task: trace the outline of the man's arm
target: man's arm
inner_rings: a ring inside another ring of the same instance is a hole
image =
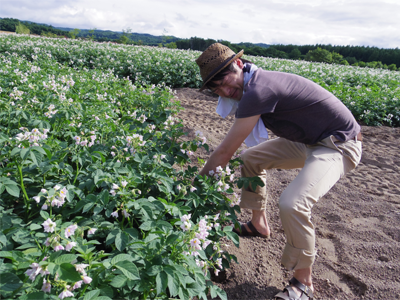
[[[260,117],[260,115],[250,117],[246,118],[240,118],[236,119],[234,123],[225,138],[222,142],[212,154],[204,167],[199,174],[204,176],[204,174],[208,175],[211,170],[215,170],[217,166],[225,167],[235,152],[251,132],[257,123]]]

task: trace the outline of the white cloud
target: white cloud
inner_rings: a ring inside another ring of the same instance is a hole
[[[242,42],[289,44],[314,44],[319,43],[341,45],[367,45],[388,48],[400,47],[400,1],[394,0],[249,0],[245,2],[236,0],[177,0],[173,2],[161,0],[115,0],[111,3],[104,0],[70,0],[66,1],[46,0],[35,2],[28,0],[2,0],[0,17],[10,17],[58,26],[84,29],[93,28],[118,31],[128,27],[134,32],[162,35],[165,29],[171,35],[183,38],[198,37],[228,40],[234,43]]]

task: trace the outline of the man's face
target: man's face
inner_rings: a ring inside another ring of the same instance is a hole
[[[242,98],[243,94],[244,83],[243,70],[242,72],[243,66],[243,62],[239,59],[235,60],[236,66],[236,72],[231,72],[226,75],[222,80],[214,82],[219,86],[212,90],[212,91],[222,97],[227,98],[233,99],[238,101]]]

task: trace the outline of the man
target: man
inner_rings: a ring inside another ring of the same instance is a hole
[[[196,61],[199,67],[203,82],[202,89],[208,88],[220,96],[220,101],[229,100],[232,104],[238,101],[234,124],[223,141],[212,154],[199,175],[207,175],[218,166],[225,166],[242,143],[252,132],[259,120],[279,138],[266,141],[248,149],[242,156],[243,163],[242,176],[247,177],[259,176],[266,185],[266,170],[274,168],[287,169],[302,168],[298,175],[283,192],[279,200],[280,215],[287,241],[282,257],[282,263],[287,269],[295,271],[288,287],[274,297],[278,299],[313,299],[312,267],[315,257],[315,236],[314,227],[311,221],[311,210],[313,205],[330,190],[335,183],[345,174],[357,166],[361,158],[362,149],[360,128],[349,110],[332,94],[313,82],[300,76],[286,73],[265,71],[242,59],[243,50],[236,54],[229,48],[217,42],[207,48]],[[246,224],[241,224],[240,230],[235,230],[241,236],[258,236],[269,239],[270,233],[265,210],[266,206],[266,187],[258,186],[256,190],[243,189],[240,207],[252,210],[252,220]]]

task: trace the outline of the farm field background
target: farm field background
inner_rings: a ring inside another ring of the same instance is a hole
[[[226,292],[209,280],[211,274],[217,273],[236,259],[224,245],[228,240],[237,245],[239,240],[227,225],[236,221],[238,196],[233,192],[239,179],[234,171],[239,165],[238,159],[232,160],[228,169],[220,170],[216,177],[193,180],[197,174],[197,157],[208,150],[206,138],[210,139],[211,147],[218,138],[208,136],[206,127],[204,133],[191,133],[192,140],[183,135],[184,128],[175,115],[182,112],[178,102],[172,100],[176,88],[200,86],[201,80],[194,61],[199,52],[54,39],[14,35],[0,35],[0,137],[1,147],[0,192],[1,236],[1,291],[4,297],[23,299],[71,297],[78,299],[167,299],[171,297],[185,299],[196,296],[207,300],[206,292],[212,297],[226,298]],[[362,124],[399,126],[400,72],[251,57],[246,57],[264,69],[291,72],[304,76],[324,86],[344,102]],[[385,196],[396,197],[396,191]],[[398,239],[393,248],[398,250]]]

